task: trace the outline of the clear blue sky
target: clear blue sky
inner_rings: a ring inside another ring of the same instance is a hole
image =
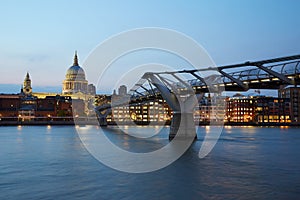
[[[300,54],[300,18],[299,13],[300,1],[294,0],[279,0],[219,1],[178,1],[172,0],[158,1],[84,1],[80,0],[67,1],[55,0],[49,1],[31,0],[25,1],[5,0],[1,2],[0,23],[1,27],[0,38],[0,84],[21,84],[27,71],[30,71],[35,86],[61,86],[66,70],[72,63],[74,51],[78,49],[80,64],[98,44],[110,36],[129,29],[144,27],[159,27],[173,29],[186,34],[194,39],[205,48],[217,64],[229,64],[241,62],[248,60],[256,60],[296,54]]]

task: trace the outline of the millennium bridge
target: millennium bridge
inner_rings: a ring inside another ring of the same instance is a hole
[[[100,126],[107,125],[106,116],[110,114],[112,108],[117,107],[142,103],[156,99],[163,99],[173,111],[173,117],[171,122],[169,138],[171,141],[175,136],[188,137],[196,137],[196,132],[193,117],[193,110],[206,93],[221,95],[222,92],[229,91],[246,91],[250,89],[279,89],[290,85],[297,86],[300,82],[300,55],[283,57],[264,60],[252,62],[248,61],[244,63],[214,67],[210,67],[198,69],[176,71],[158,72],[146,72],[137,82],[130,91],[130,98],[110,104],[105,104],[95,108]]]

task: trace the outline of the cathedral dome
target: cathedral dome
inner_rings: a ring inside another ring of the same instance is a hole
[[[79,66],[78,61],[77,54],[75,51],[74,61],[73,65],[67,70],[66,75],[66,80],[85,80],[85,73],[83,69]]]
[[[83,69],[79,66],[71,66],[67,71],[66,75],[66,79],[71,80],[85,80],[85,73]]]
[[[74,61],[72,66],[70,67],[69,68],[66,73],[66,77],[64,81],[63,82],[63,86],[62,93],[65,94],[75,94],[82,93],[86,94],[88,90],[88,82],[85,78],[85,73],[83,69],[79,66],[78,61],[77,52],[75,52]]]

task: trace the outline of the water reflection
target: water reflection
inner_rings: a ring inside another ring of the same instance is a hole
[[[18,125],[17,128],[18,131],[22,131],[22,126],[20,125]]]

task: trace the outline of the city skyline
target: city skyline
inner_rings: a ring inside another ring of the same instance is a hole
[[[300,33],[299,0],[192,0],[110,1],[100,0],[74,1],[60,0],[1,0],[0,31],[0,174],[1,199],[122,199],[298,199],[300,195],[300,150],[300,48],[298,44]]]
[[[75,51],[75,55],[73,59],[73,63],[70,67],[66,72],[65,78],[62,83],[62,86],[39,86],[31,88],[35,93],[54,94],[54,93],[59,94],[66,95],[70,89],[65,89],[68,87],[73,87],[68,85],[70,76],[74,78],[74,74],[78,83],[74,83],[74,87],[77,84],[88,83],[85,79],[85,71],[79,64],[77,55],[77,51]],[[264,89],[249,89],[245,91],[228,91],[224,90],[222,93],[223,96],[228,96],[228,97],[236,95],[241,93],[247,96],[278,96],[278,90],[270,89]],[[0,84],[0,94],[17,94],[22,93],[23,85],[15,84]],[[132,84],[128,82],[125,85],[120,83],[116,85],[109,91],[104,92],[103,90],[96,90],[95,86],[92,83],[90,84],[93,88],[94,94],[105,94],[109,95],[113,93],[118,89],[120,92],[120,88],[124,87],[127,88],[127,84]],[[87,86],[81,86],[84,88],[79,89],[80,92],[84,91]],[[27,70],[25,77],[26,80],[29,75],[29,72]],[[71,75],[68,73],[76,73]],[[108,76],[108,80],[110,79]],[[291,86],[286,86],[289,87]],[[92,88],[88,89],[89,90]]]
[[[159,27],[172,29],[183,33],[193,38],[208,51],[217,65],[238,63],[248,60],[255,60],[296,54],[300,53],[300,47],[297,46],[296,42],[300,33],[300,22],[296,11],[300,3],[293,1],[286,2],[260,1],[243,2],[235,1],[221,2],[223,1],[205,2],[192,1],[188,3],[173,1],[140,3],[136,1],[132,1],[124,3],[91,1],[85,2],[76,1],[72,3],[55,1],[41,3],[37,1],[19,2],[3,2],[3,11],[0,15],[3,28],[2,35],[0,42],[3,47],[0,51],[1,85],[1,92],[5,92],[3,88],[9,88],[13,90],[18,86],[18,92],[24,76],[28,70],[32,76],[34,89],[49,90],[49,86],[54,90],[60,88],[66,71],[72,63],[71,59],[75,50],[79,51],[79,61],[89,79],[89,70],[83,65],[90,52],[100,43],[112,35],[131,29],[145,27]],[[132,64],[128,60],[117,63],[122,66],[128,67]],[[161,58],[154,58],[154,61],[160,61]]]

